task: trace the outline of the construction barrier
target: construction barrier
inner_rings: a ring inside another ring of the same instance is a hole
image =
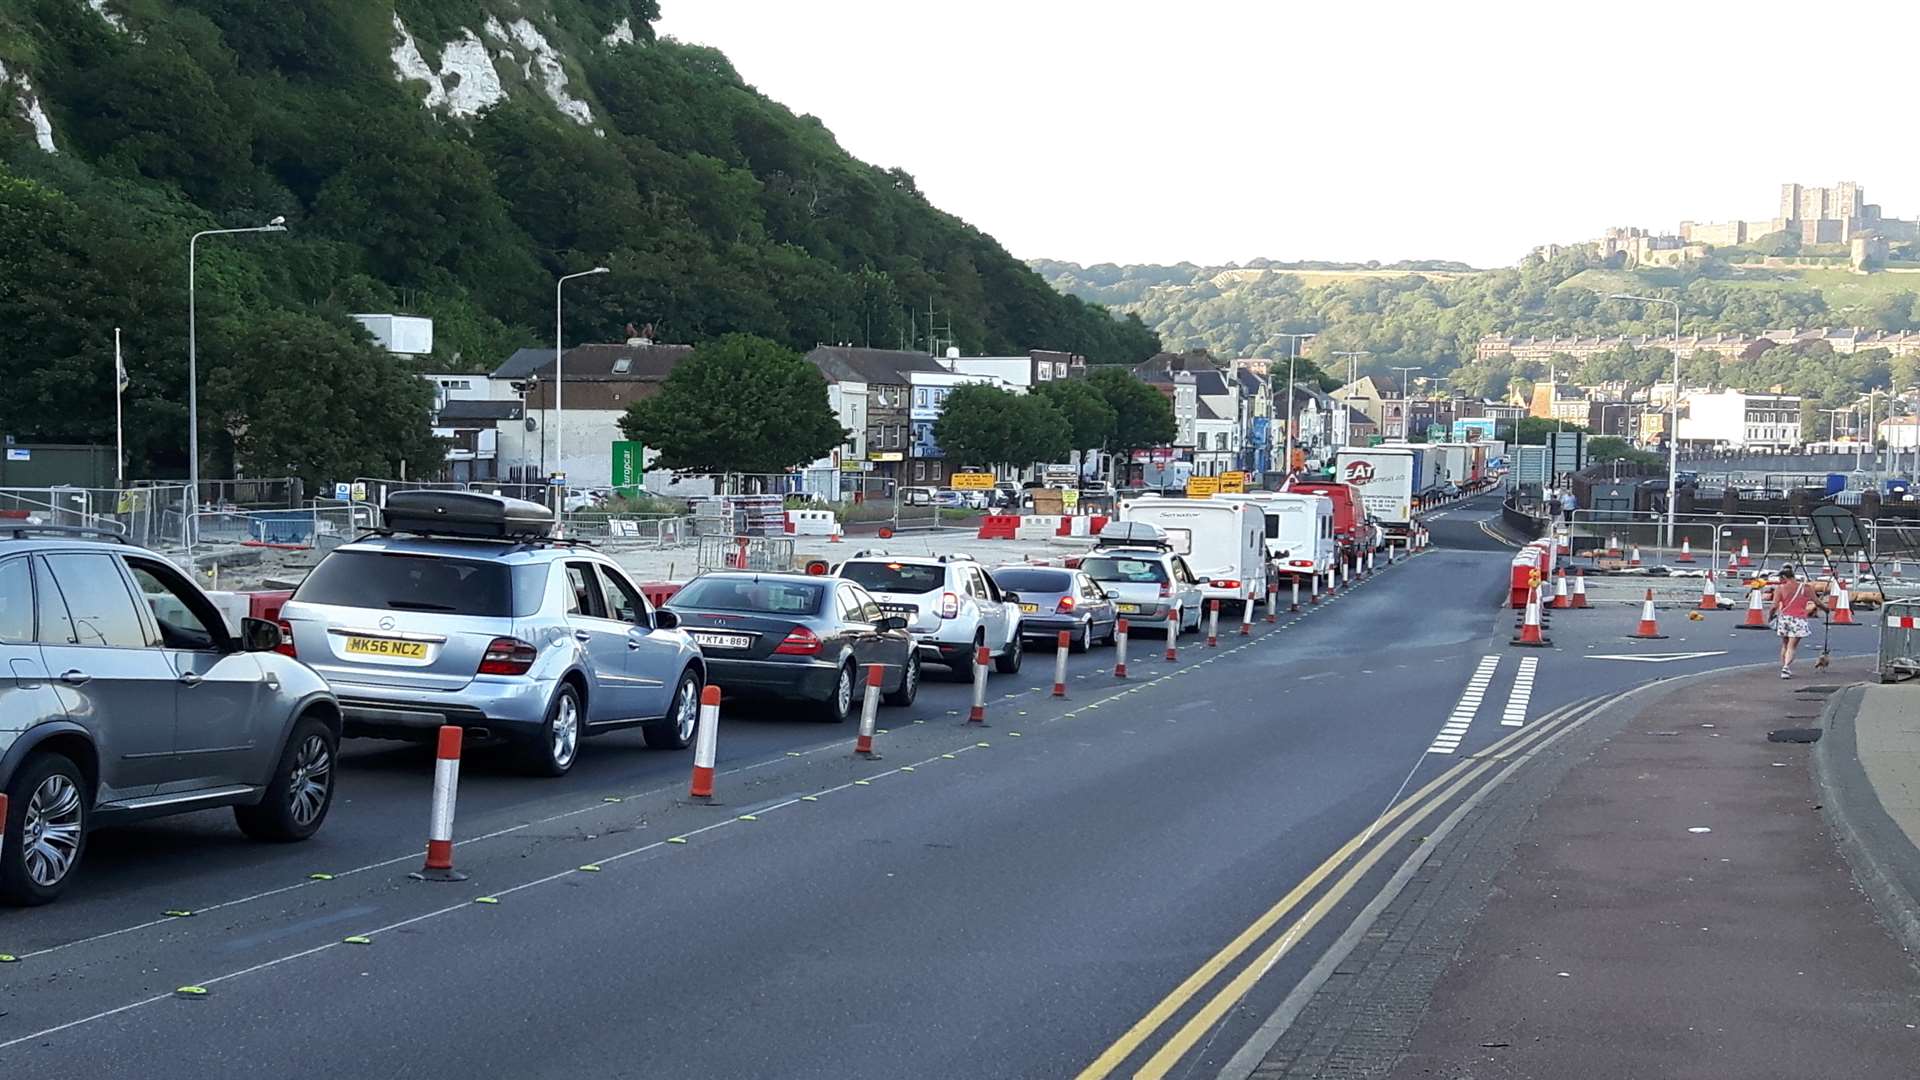
[[[654,581],[640,583],[640,589],[649,604],[657,608],[666,604],[682,587],[681,583]]]
[[[418,880],[440,882],[466,881],[467,875],[455,869],[453,862],[453,832],[463,734],[463,729],[454,725],[442,725],[438,732],[433,793],[429,827],[429,835],[423,868],[410,876]]]
[[[1008,515],[990,514],[984,517],[977,534],[977,539],[983,540],[1006,539],[1015,539],[1022,519],[1019,515]]]
[[[833,536],[839,528],[835,512],[816,510],[785,510],[784,515],[784,532],[789,535],[818,536]]]
[[[1020,518],[1020,522],[1015,532],[1015,539],[1026,540],[1042,540],[1059,535],[1063,518],[1059,515],[1025,515]]]

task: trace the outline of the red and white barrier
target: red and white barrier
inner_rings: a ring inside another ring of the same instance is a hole
[[[883,692],[884,665],[872,664],[867,666],[865,692],[863,696],[859,729],[854,754],[867,757],[874,757],[873,739],[877,729],[877,712]]]
[[[1279,587],[1277,578],[1270,578],[1267,599],[1267,616],[1266,620],[1270,625],[1278,622],[1278,603]]]
[[[1179,632],[1181,617],[1179,608],[1176,606],[1170,615],[1166,630],[1167,630],[1165,660],[1172,661],[1177,661],[1177,637]]]
[[[721,695],[720,687],[709,683],[702,691],[689,796],[696,798],[711,798],[714,790],[714,774],[717,751],[717,733]]]
[[[1066,694],[1066,678],[1071,635],[1069,631],[1061,630],[1057,636],[1055,675],[1052,696],[1056,698],[1064,698]]]
[[[1121,679],[1127,678],[1127,651],[1130,625],[1126,618],[1119,618],[1116,623],[1114,640],[1116,649],[1115,677]]]
[[[1298,613],[1300,609],[1300,580],[1298,575],[1293,575],[1291,586],[1291,601],[1289,609],[1289,613]],[[1317,594],[1313,601],[1317,603]]]
[[[1022,540],[1041,540],[1059,535],[1063,518],[1061,515],[1024,515],[1020,520],[1014,538]]]
[[[1318,573],[1309,575],[1309,606],[1318,606],[1320,602],[1320,577]],[[1296,596],[1298,586],[1296,578]]]
[[[986,724],[985,701],[988,672],[992,661],[989,651],[985,644],[977,648],[973,684],[973,698],[968,720],[969,724]]]
[[[425,859],[422,869],[410,876],[421,881],[450,882],[466,880],[467,875],[455,869],[453,861],[453,833],[463,735],[463,729],[454,725],[443,725],[438,732],[433,794]]]
[[[1219,599],[1212,599],[1209,606],[1209,619],[1207,641],[1207,647],[1211,648],[1219,646],[1217,638],[1220,610],[1220,603]]]
[[[838,526],[836,514],[832,511],[810,510],[785,510],[784,532],[789,535],[818,536],[832,537],[836,533]]]

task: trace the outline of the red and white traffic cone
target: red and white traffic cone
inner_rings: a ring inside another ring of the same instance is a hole
[[[1743,538],[1737,558],[1737,566],[1743,568],[1752,567],[1752,561],[1748,541]]]
[[[1208,632],[1206,645],[1210,648],[1218,646],[1217,635],[1220,611],[1220,603],[1218,599],[1210,600]]]
[[[1621,547],[1617,535],[1609,533],[1606,554],[1610,557],[1617,557],[1622,554]]]
[[[466,874],[453,868],[453,832],[463,734],[463,729],[453,724],[439,727],[428,843],[423,868],[410,876],[420,881],[451,882],[467,880]]]
[[[1891,578],[1900,579],[1903,575],[1901,560],[1897,557],[1892,561],[1891,574]]]
[[[1572,608],[1571,596],[1569,592],[1565,568],[1561,567],[1557,572],[1555,579],[1555,593],[1551,604],[1554,609],[1564,610]]]
[[[1166,630],[1166,639],[1165,660],[1170,661],[1177,661],[1177,639],[1180,631],[1181,619],[1180,609],[1176,606],[1170,614]]]
[[[984,645],[977,647],[973,684],[973,700],[968,719],[969,724],[986,724],[985,699],[988,670],[991,664],[991,658],[988,648]]]
[[[1761,590],[1757,588],[1749,589],[1749,602],[1747,607],[1744,621],[1735,628],[1741,629],[1768,629],[1768,624],[1765,617]]]
[[[865,757],[876,757],[873,748],[873,739],[877,729],[877,713],[883,690],[884,665],[871,664],[867,667],[865,692],[862,701],[860,724],[854,754]]]
[[[692,798],[712,799],[714,787],[714,773],[717,754],[717,734],[721,696],[720,686],[709,684],[702,689],[697,731],[695,736],[694,759],[689,792]]]
[[[1064,698],[1066,694],[1066,677],[1071,634],[1064,630],[1058,633],[1057,638],[1055,673],[1052,696],[1056,698]]]
[[[1703,611],[1719,611],[1718,596],[1713,582],[1713,578],[1709,575],[1703,579],[1702,593],[1696,609]]]
[[[1627,566],[1636,568],[1642,566],[1641,549],[1635,544],[1631,549]]]
[[[1300,593],[1300,579],[1298,575],[1292,575],[1290,613],[1298,613],[1300,609],[1299,597]],[[1317,594],[1313,601],[1317,603]]]
[[[1570,535],[1565,532],[1560,532],[1556,534],[1557,549],[1557,554],[1561,556],[1566,556],[1570,555]]]
[[[1836,583],[1835,604],[1831,619],[1831,625],[1852,625],[1856,624],[1852,614],[1850,592],[1845,579],[1839,579]]]
[[[1870,565],[1864,550],[1856,550],[1855,560],[1857,574],[1863,577],[1870,573]]]
[[[1572,599],[1572,609],[1589,609],[1590,605],[1587,600],[1587,596],[1583,568],[1576,569]]]
[[[836,520],[829,535],[828,542],[831,544],[838,544],[843,542],[843,528],[840,523]]]
[[[1516,646],[1537,647],[1545,647],[1551,643],[1542,635],[1541,618],[1541,608],[1539,595],[1536,591],[1530,598],[1525,611],[1523,622],[1516,637],[1509,643]]]
[[[1692,563],[1696,561],[1690,547],[1690,539],[1683,537],[1682,542],[1682,547],[1679,553],[1675,558],[1675,561],[1681,563]]]
[[[1646,590],[1642,613],[1637,631],[1629,637],[1641,639],[1663,639],[1667,636],[1658,632],[1653,590],[1650,588]]]
[[[1115,677],[1121,679],[1127,678],[1127,652],[1129,633],[1129,621],[1124,618],[1118,618],[1116,624],[1115,633],[1116,661],[1114,673]]]

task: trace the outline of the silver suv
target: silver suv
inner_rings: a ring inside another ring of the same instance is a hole
[[[334,697],[317,674],[274,651],[281,637],[273,624],[248,618],[235,636],[209,597],[165,559],[97,530],[15,526],[0,528],[0,666],[0,789],[8,798],[0,836],[0,900],[20,904],[47,903],[66,889],[83,857],[89,828],[231,805],[243,832],[258,840],[304,840],[319,829],[330,807],[341,718]]]
[[[655,610],[615,561],[586,546],[547,538],[552,516],[535,504],[466,492],[408,492],[391,494],[384,514],[390,531],[338,547],[317,565],[280,612],[293,653],[324,676],[340,699],[346,735],[426,740],[443,724],[464,727],[471,739],[514,743],[537,775],[561,776],[573,767],[582,736],[638,726],[651,749],[684,749],[694,738],[706,669],[700,651],[671,611]]]
[[[986,646],[999,673],[1017,673],[1022,663],[1022,615],[1017,595],[1004,592],[970,555],[899,556],[862,551],[839,567],[838,575],[868,590],[886,614],[905,617],[923,659],[947,665],[956,679],[972,681],[980,645]]]

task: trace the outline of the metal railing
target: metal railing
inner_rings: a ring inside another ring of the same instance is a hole
[[[794,542],[790,537],[741,536],[702,536],[699,541],[696,568],[699,573],[727,569],[757,570],[763,572],[787,572],[793,568]]]
[[[192,537],[194,545],[227,544],[288,550],[316,550],[324,552],[351,540],[372,523],[364,507],[342,506],[314,506],[300,509],[244,511],[202,511],[194,515]]]
[[[1880,683],[1899,682],[1920,675],[1920,600],[1888,600],[1882,607],[1879,635],[1876,674]]]
[[[0,488],[0,521],[110,529],[119,532],[136,545],[163,550],[183,547],[186,537],[184,526],[185,485],[113,489],[66,487],[30,488]]]
[[[1637,546],[1646,562],[1678,555],[1684,546],[1703,567],[1711,556],[1717,565],[1740,551],[1743,541],[1753,559],[1764,561],[1794,550],[1790,538],[1801,529],[1793,522],[1765,517],[1710,514],[1676,514],[1670,545],[1667,540],[1666,514],[1656,511],[1599,511],[1578,509],[1562,524],[1575,551],[1612,547],[1615,540],[1624,556]]]

